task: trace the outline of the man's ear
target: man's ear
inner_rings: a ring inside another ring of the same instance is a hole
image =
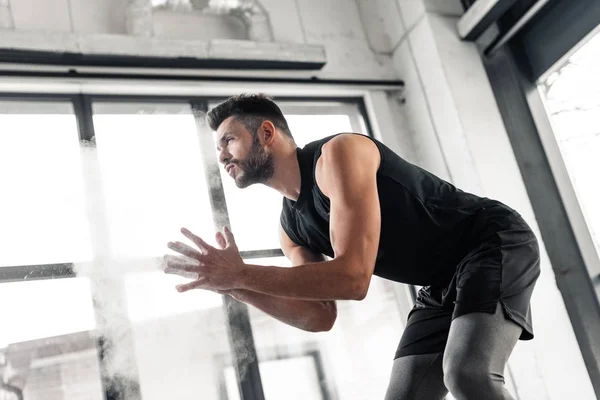
[[[276,129],[274,125],[271,121],[267,120],[263,121],[260,127],[265,145],[271,145],[275,139]]]

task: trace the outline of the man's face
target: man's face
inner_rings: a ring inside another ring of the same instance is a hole
[[[221,124],[217,130],[217,150],[219,153],[219,160],[224,166],[227,172],[235,181],[238,188],[245,188],[256,183],[265,183],[273,176],[274,170],[274,163],[272,154],[266,152],[262,144],[262,129],[260,126],[254,135],[247,130],[244,124],[233,117],[230,117]]]

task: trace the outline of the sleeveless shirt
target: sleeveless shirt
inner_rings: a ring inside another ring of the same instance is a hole
[[[519,216],[516,212],[500,202],[461,191],[448,182],[405,160],[379,141],[369,137],[378,147],[381,159],[376,176],[381,217],[380,240],[373,274],[394,281],[423,286],[444,284],[450,281],[460,261],[481,242],[487,214],[496,218]],[[280,221],[283,229],[294,243],[333,258],[334,254],[330,239],[329,230],[330,201],[322,192],[316,183],[315,170],[323,146],[337,134],[308,144],[303,148],[296,148],[301,177],[301,190],[297,200],[293,201],[284,197]],[[353,232],[358,236],[362,232]]]

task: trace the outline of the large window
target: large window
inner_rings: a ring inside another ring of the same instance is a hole
[[[556,144],[574,190],[588,230],[593,242],[597,257],[600,253],[600,188],[598,184],[598,171],[600,171],[600,103],[600,44],[600,34],[596,34],[582,46],[562,65],[549,75],[547,79],[541,83],[540,90],[543,94],[553,130]],[[592,268],[590,272],[597,291],[600,296],[600,271]]]
[[[206,398],[218,399],[220,381],[214,367],[214,354],[231,359],[222,297],[213,293],[196,291],[183,296],[173,288],[184,279],[165,275],[160,269],[168,240],[179,239],[179,227],[186,226],[204,236],[214,236],[213,216],[195,119],[185,98],[178,103],[102,101],[79,96],[60,101],[50,100],[0,100],[0,182],[3,188],[0,231],[3,247],[0,257],[0,297],[3,321],[0,336],[0,396],[23,396],[27,399],[97,399],[108,398],[195,399],[199,389]]]
[[[278,229],[282,195],[258,185],[240,191],[217,163],[213,136],[203,120],[203,111],[216,104],[214,99],[77,96],[14,99],[0,96],[0,183],[3,188],[0,231],[3,247],[0,257],[0,302],[3,310],[0,337],[0,398],[51,399],[176,399],[253,400],[253,386],[262,387],[266,400],[291,399],[351,400],[383,397],[402,327],[392,284],[374,277],[367,299],[362,302],[339,302],[339,320],[331,333],[311,334],[285,325],[257,310],[244,307],[212,292],[197,291],[181,294],[174,289],[184,278],[164,274],[161,269],[167,241],[183,239],[178,229],[184,226],[206,238],[213,239],[216,225],[229,222],[245,259],[256,264],[290,266],[279,248]],[[280,102],[298,146],[340,132],[368,133],[358,101],[284,101]],[[257,374],[243,372],[255,367]]]

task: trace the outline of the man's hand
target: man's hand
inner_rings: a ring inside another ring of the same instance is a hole
[[[223,233],[219,232],[215,236],[220,249],[213,247],[185,228],[180,231],[197,246],[198,250],[180,242],[172,242],[168,243],[168,248],[181,254],[186,258],[167,255],[165,257],[166,265],[165,272],[179,275],[189,278],[196,279],[192,282],[177,286],[178,292],[184,292],[193,289],[202,289],[214,291],[223,294],[229,294],[231,290],[238,288],[239,278],[245,267],[245,263],[241,257],[233,236],[230,230],[225,227]]]

